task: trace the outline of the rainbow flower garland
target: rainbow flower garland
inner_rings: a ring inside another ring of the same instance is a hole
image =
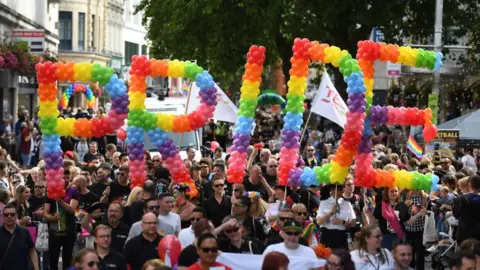
[[[383,122],[410,125],[425,124],[424,135],[426,141],[433,139],[436,134],[436,128],[431,121],[431,113],[429,109],[423,111],[413,108],[388,108],[371,107],[373,92],[373,61],[377,60],[397,62],[408,65],[438,69],[441,65],[442,54],[388,44],[367,42],[359,42],[358,61],[351,56],[347,51],[343,51],[336,47],[312,42],[309,46],[309,40],[296,39],[292,61],[292,69],[296,67],[304,70],[308,67],[309,59],[331,64],[340,68],[340,72],[344,75],[347,86],[349,112],[347,114],[347,121],[340,145],[334,158],[331,163],[320,167],[306,168],[302,171],[293,167],[286,157],[282,160],[281,155],[279,173],[279,184],[284,183],[287,172],[290,177],[289,183],[298,185],[303,184],[307,186],[329,183],[334,184],[343,184],[349,168],[356,155],[355,179],[356,185],[368,187],[375,186],[379,187],[392,186],[414,190],[424,190],[435,189],[439,178],[431,174],[421,174],[416,172],[373,170],[372,163],[373,156],[371,152],[371,119],[375,125]],[[294,86],[298,77],[292,77],[288,87]],[[295,92],[302,93],[306,88],[299,87]],[[305,48],[308,48],[309,57],[305,56]],[[292,153],[285,149],[286,156]],[[299,74],[305,78],[307,74]],[[280,178],[280,168],[283,172]]]
[[[251,134],[253,127],[255,112],[257,105],[257,98],[260,93],[259,89],[261,81],[261,76],[263,69],[263,65],[265,58],[265,47],[251,46],[247,55],[247,63],[245,66],[245,72],[242,78],[243,81],[241,89],[240,106],[238,113],[238,117],[233,134],[233,144],[231,150],[230,164],[227,173],[227,180],[231,183],[242,183],[245,176],[246,165],[248,159],[247,155],[248,147],[250,144]]]
[[[175,183],[186,183],[190,188],[189,197],[195,197],[198,192],[178,152],[177,147],[171,139],[169,139],[165,131],[182,132],[187,132],[198,129],[207,123],[213,115],[217,103],[216,98],[216,89],[213,79],[208,72],[204,70],[195,63],[176,60],[164,60],[148,59],[144,56],[133,56],[130,72],[129,91],[128,95],[130,99],[127,134],[127,139],[130,161],[130,178],[133,186],[142,186],[146,178],[144,154],[144,134],[146,130],[150,139],[162,155]],[[162,113],[154,113],[145,111],[146,85],[146,76],[156,77],[157,76],[178,78],[184,77],[194,81],[200,89],[201,105],[188,115],[177,115]]]
[[[45,171],[48,197],[54,200],[57,200],[65,195],[65,184],[63,178],[63,155],[60,145],[60,136],[93,137],[101,137],[121,127],[126,119],[128,111],[128,98],[125,84],[114,75],[112,68],[86,63],[58,63],[44,62],[36,65],[37,77],[39,84],[38,92],[39,96],[39,107],[40,127],[43,133],[42,138],[44,146]],[[109,95],[112,100],[112,108],[104,118],[94,120],[67,118],[58,118],[59,114],[58,108],[59,100],[57,99],[58,91],[56,85],[58,81],[69,81],[73,82],[79,80],[86,82],[91,81],[99,82],[101,86],[105,85]]]
[[[62,97],[60,100],[60,105],[59,103],[60,109],[63,109],[68,107],[68,105],[69,101],[74,92],[77,93],[84,93],[85,96],[87,100],[87,106],[92,109],[95,105],[95,96],[94,96],[92,91],[91,90],[86,84],[74,83],[75,84],[70,84],[70,86],[62,93]]]

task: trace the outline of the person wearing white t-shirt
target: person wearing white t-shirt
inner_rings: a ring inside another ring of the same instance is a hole
[[[297,221],[293,220],[289,220],[285,222],[283,229],[280,232],[280,234],[284,240],[284,243],[275,244],[268,246],[263,253],[263,257],[264,256],[269,253],[274,251],[282,253],[289,257],[299,257],[308,259],[317,260],[317,257],[314,251],[310,248],[299,244],[299,240],[301,236],[302,230],[302,226]]]
[[[203,219],[205,219],[205,213],[204,209],[200,207],[195,207],[190,215],[190,221],[191,225],[187,228],[181,230],[178,236],[182,249],[183,248],[190,245],[194,242],[195,236],[192,228],[195,223]]]
[[[319,224],[322,229],[322,235],[320,242],[331,249],[338,248],[348,249],[348,240],[347,229],[356,226],[356,215],[350,202],[342,198],[344,185],[331,185],[326,187],[322,190],[321,199],[317,215],[317,224]],[[332,194],[326,199],[322,200],[322,197],[327,197],[330,189]]]
[[[395,261],[390,251],[384,248],[381,248],[382,238],[382,234],[380,228],[376,225],[367,225],[362,228],[360,232],[359,249],[351,252],[351,258],[355,265],[355,270],[368,270],[372,269],[381,270],[391,270],[395,269]]]
[[[179,215],[175,213],[172,213],[171,211],[173,207],[173,197],[174,196],[169,193],[164,193],[159,195],[158,199],[159,205],[160,206],[158,220],[165,223],[169,224],[173,227],[175,231],[175,235],[178,236],[181,230],[181,220]]]

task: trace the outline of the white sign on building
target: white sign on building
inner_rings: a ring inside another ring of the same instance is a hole
[[[44,53],[45,49],[45,33],[43,29],[16,29],[12,31],[12,37],[17,40],[20,41],[24,41],[28,43],[28,45],[30,53],[36,53],[40,54]]]

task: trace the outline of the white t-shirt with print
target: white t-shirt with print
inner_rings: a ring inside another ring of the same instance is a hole
[[[317,259],[317,257],[315,253],[311,248],[301,245],[299,245],[297,249],[288,249],[283,242],[282,243],[276,244],[271,245],[267,247],[263,253],[263,255],[265,255],[273,251],[276,251],[284,254],[288,257],[300,257],[312,259]]]

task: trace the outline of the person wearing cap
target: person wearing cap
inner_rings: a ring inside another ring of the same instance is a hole
[[[68,159],[75,162],[74,153],[71,151],[65,151],[64,155],[64,159],[68,160]]]
[[[289,219],[285,222],[280,234],[284,241],[283,243],[275,244],[268,246],[263,253],[263,256],[273,251],[279,252],[284,254],[288,256],[298,257],[312,259],[317,261],[317,257],[314,251],[310,248],[299,244],[302,232],[302,227],[297,221]]]
[[[320,242],[330,248],[341,248],[348,249],[348,240],[347,229],[356,225],[356,216],[354,211],[350,202],[342,197],[344,186],[342,185],[329,185],[322,189],[321,199],[326,197],[326,199],[320,201],[320,205],[317,214],[317,222],[320,226],[322,233],[321,241]]]

